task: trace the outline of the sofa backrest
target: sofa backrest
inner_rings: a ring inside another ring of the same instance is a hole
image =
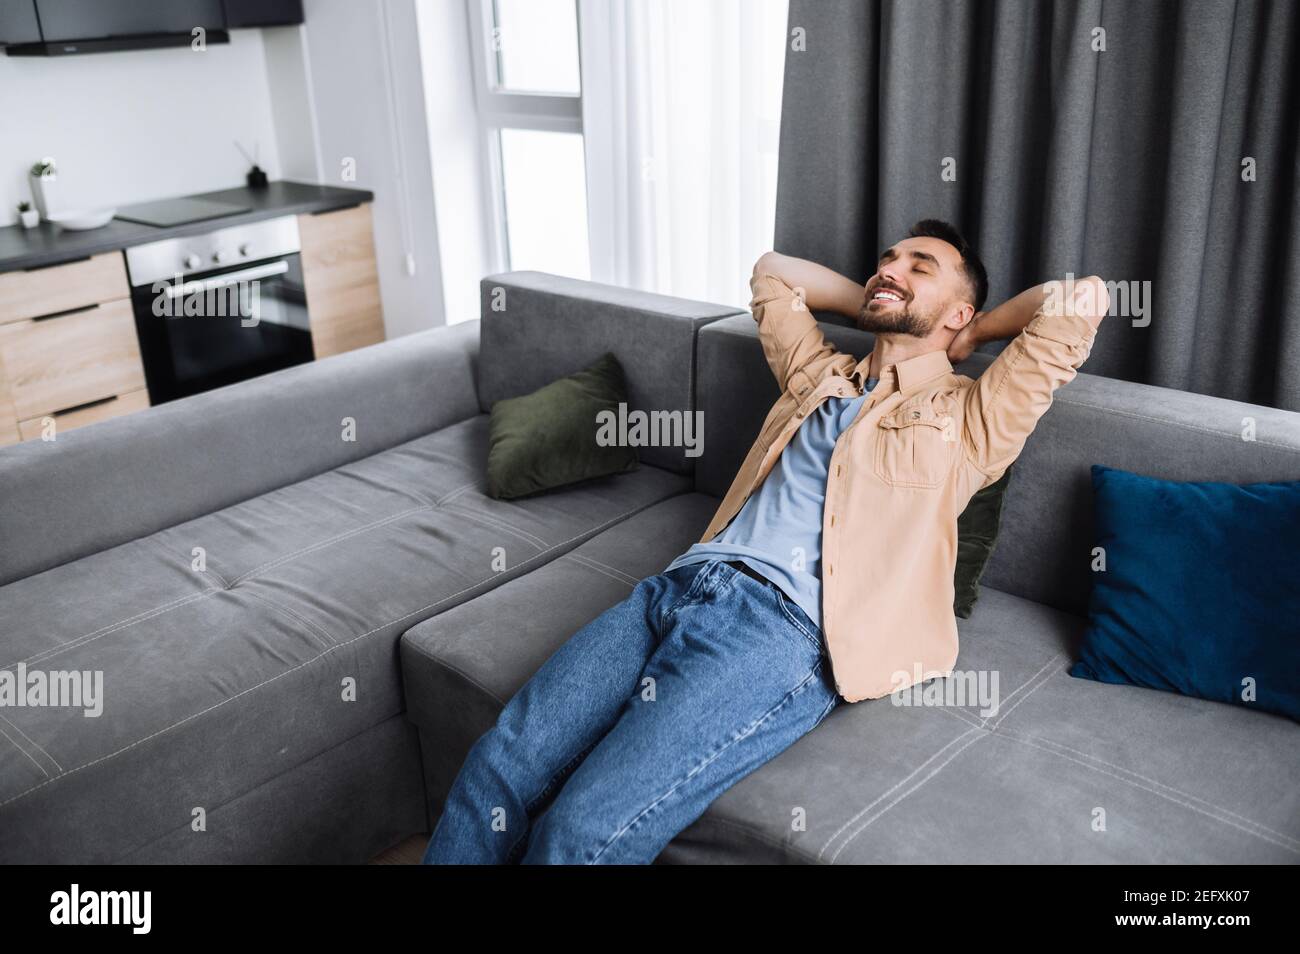
[[[527,394],[557,379],[585,368],[606,352],[614,353],[627,377],[629,411],[694,413],[695,403],[695,347],[698,330],[717,319],[741,313],[736,307],[703,303],[536,272],[522,271],[489,276],[481,281],[481,330],[479,390],[482,410],[489,413],[495,401]],[[696,460],[684,446],[638,446],[640,460],[681,474],[692,473]]]
[[[1090,465],[1096,463],[1166,479],[1234,482],[1300,480],[1300,414],[1081,373],[1058,392],[1012,470],[998,542],[982,582],[989,586],[1076,613],[1086,613],[1093,542]],[[696,489],[718,496],[724,495],[779,391],[763,356],[752,316],[712,323],[699,334],[699,401],[704,414],[705,448],[696,471]],[[843,352],[862,357],[870,351],[874,337],[854,329],[822,323],[827,338]],[[993,358],[978,353],[956,368],[958,373],[977,378]]]
[[[51,442],[35,440],[0,449],[0,585],[134,539],[362,458],[479,413],[473,367],[478,345],[477,321],[417,334],[292,368],[64,433]],[[355,441],[344,440],[343,418],[355,420]]]

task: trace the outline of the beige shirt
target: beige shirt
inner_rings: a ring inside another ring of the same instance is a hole
[[[1071,380],[1088,355],[1096,332],[1086,318],[1070,313],[1051,314],[1045,305],[977,380],[955,374],[944,351],[934,351],[885,367],[853,423],[840,435],[830,461],[823,516],[822,565],[823,629],[838,691],[849,702],[878,697],[932,677],[950,675],[958,654],[958,635],[953,607],[958,517],[975,491],[997,480],[1018,455],[1057,388]],[[700,542],[706,542],[722,531],[763,481],[803,420],[828,398],[861,395],[870,355],[858,362],[826,342],[817,322],[790,287],[773,275],[760,273],[751,280],[752,307],[764,353],[782,391]]]

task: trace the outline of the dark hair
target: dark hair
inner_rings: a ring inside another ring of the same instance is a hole
[[[936,219],[927,219],[916,222],[909,233],[909,237],[929,237],[942,240],[955,247],[961,256],[964,271],[971,288],[975,310],[980,311],[984,305],[988,292],[987,272],[981,260],[959,231],[950,223]]]

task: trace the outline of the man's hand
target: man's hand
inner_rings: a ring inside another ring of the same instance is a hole
[[[1096,275],[1077,280],[1049,282],[1032,287],[987,312],[980,312],[954,338],[947,352],[951,363],[955,364],[968,357],[979,345],[992,341],[1013,338],[1021,332],[1041,308],[1047,311],[1063,311],[1080,315],[1096,328],[1109,310],[1109,298],[1105,283]]]
[[[980,323],[986,312],[977,312],[963,329],[959,331],[947,349],[947,355],[951,364],[956,365],[968,358],[983,341]]]

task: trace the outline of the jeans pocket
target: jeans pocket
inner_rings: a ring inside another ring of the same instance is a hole
[[[790,624],[816,649],[820,655],[823,650],[823,643],[821,631],[812,621],[805,611],[780,588],[776,586],[772,586],[778,606]]]

